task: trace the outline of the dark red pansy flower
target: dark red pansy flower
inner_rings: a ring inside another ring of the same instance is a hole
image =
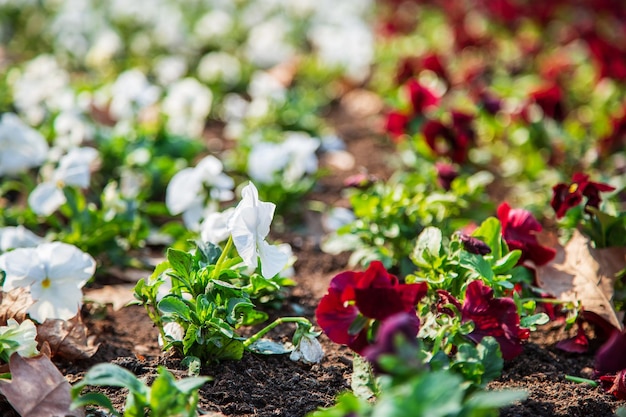
[[[542,109],[544,115],[558,121],[563,121],[565,117],[565,108],[563,102],[563,94],[561,88],[555,84],[550,84],[536,90],[530,94],[531,99]]]
[[[415,345],[417,344],[416,338],[420,327],[420,321],[415,313],[402,312],[393,315],[382,321],[376,335],[375,343],[365,348],[363,352],[363,356],[374,365],[374,370],[379,371],[377,363],[380,356],[384,354],[394,354],[397,350],[396,341],[399,336],[404,338],[406,342]]]
[[[438,298],[436,305],[437,311],[442,314],[445,314],[451,317],[455,316],[456,314],[448,305],[452,305],[456,307],[458,313],[460,312],[462,307],[460,302],[446,290],[439,289],[435,291],[437,292]]]
[[[626,146],[626,104],[622,110],[622,115],[612,118],[612,129],[610,134],[601,139],[598,145],[600,153],[607,155],[625,148]]]
[[[605,391],[614,395],[617,399],[624,400],[626,399],[626,369],[621,371],[614,375],[605,375],[600,377],[600,382],[602,386]]]
[[[385,130],[390,136],[394,141],[398,141],[401,137],[407,133],[406,131],[408,126],[409,120],[409,116],[401,112],[393,110],[387,113],[386,117],[385,126]]]
[[[536,233],[541,231],[542,227],[540,224],[529,211],[522,209],[512,209],[505,201],[497,208],[497,214],[502,226],[502,234],[507,244],[511,250],[519,249],[522,253],[519,263],[529,260],[533,261],[538,266],[543,265],[553,259],[556,253],[554,249],[543,246],[537,241]]]
[[[465,113],[452,111],[452,122],[451,126],[446,125],[440,121],[434,120],[429,120],[423,125],[422,130],[427,145],[439,156],[447,156],[457,163],[463,163],[466,161],[469,149],[475,138],[475,134],[471,124],[473,116]]]
[[[436,162],[435,167],[437,174],[437,182],[440,187],[447,191],[451,190],[451,185],[452,181],[458,177],[458,172],[455,166],[451,164],[442,162]]]
[[[449,79],[446,71],[442,64],[441,57],[437,54],[431,52],[421,57],[411,56],[403,58],[400,62],[397,69],[395,78],[398,85],[403,84],[412,78],[418,75],[423,70],[429,70],[433,72],[442,79],[446,81]]]
[[[328,292],[321,300],[316,310],[317,322],[331,340],[337,343],[347,345],[357,353],[361,353],[364,347],[368,345],[367,334],[369,322],[356,334],[352,334],[348,331],[353,322],[360,315],[368,319],[383,320],[397,313],[404,312],[415,312],[416,303],[427,293],[427,283],[411,284],[400,284],[397,277],[388,273],[381,262],[373,261],[365,272],[348,271],[337,275],[331,281]]]
[[[597,375],[614,374],[622,370],[626,369],[626,355],[623,354],[626,352],[626,333],[614,329],[607,341],[599,348],[596,354],[594,368]]]
[[[523,350],[520,340],[529,338],[529,331],[520,327],[520,320],[515,303],[512,298],[493,298],[493,289],[479,280],[471,281],[467,288],[464,302],[461,310],[463,322],[472,320],[476,328],[467,336],[477,344],[486,336],[492,336],[498,341],[504,359],[509,360],[521,354]]]
[[[459,233],[460,240],[463,244],[464,249],[469,252],[475,254],[482,255],[486,255],[491,253],[491,249],[486,243],[479,239],[463,233]]]
[[[600,36],[595,31],[591,31],[583,36],[587,43],[591,53],[597,64],[600,68],[600,78],[606,77],[621,81],[626,80],[626,48],[620,47],[609,42]]]
[[[413,78],[406,83],[406,87],[408,91],[410,101],[412,105],[413,113],[413,117],[422,115],[427,108],[439,104],[439,98],[433,91],[423,86],[417,79]]]
[[[579,322],[576,336],[563,340],[559,341],[555,347],[567,352],[576,353],[583,353],[587,352],[589,346],[589,342],[581,323]]]
[[[572,177],[572,182],[569,184],[559,183],[553,187],[553,196],[551,201],[551,205],[555,212],[557,218],[562,218],[570,208],[578,206],[584,197],[588,198],[584,207],[590,206],[598,208],[601,201],[600,192],[606,192],[615,190],[615,188],[607,184],[594,182],[589,181],[589,176],[582,173],[575,173]]]

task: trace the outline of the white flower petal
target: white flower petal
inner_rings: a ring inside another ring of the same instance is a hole
[[[261,270],[263,277],[269,279],[273,277],[285,268],[286,265],[289,260],[289,256],[281,250],[277,246],[271,245],[265,241],[258,242],[258,253],[261,260]]]
[[[196,201],[202,189],[202,183],[198,176],[196,171],[192,168],[185,168],[174,175],[167,186],[166,193],[166,205],[170,213],[174,215],[180,214]]]
[[[47,318],[54,319],[68,320],[77,315],[82,304],[82,290],[72,283],[53,283],[50,287],[44,288],[40,285],[36,285],[31,288],[31,293],[36,302],[28,308],[27,312],[29,313],[30,317],[40,323],[43,323]]]
[[[312,337],[303,336],[300,340],[298,346],[294,349],[290,355],[290,359],[293,361],[297,361],[300,360],[305,363],[309,364],[313,364],[318,363],[323,359],[324,353],[322,346],[316,338]]]
[[[95,272],[96,262],[92,256],[82,251],[75,246],[60,242],[54,242],[50,243],[45,243],[37,247],[37,252],[40,259],[46,266],[47,277],[52,281],[52,286],[71,284],[77,288],[82,288]]]
[[[60,206],[66,202],[65,196],[62,190],[53,182],[42,182],[36,186],[34,190],[30,194],[28,198],[29,205],[36,214],[43,216],[48,216],[55,212]]]
[[[0,228],[0,252],[4,252],[8,250],[17,248],[34,247],[43,242],[43,239],[21,225],[16,227],[11,226]]]
[[[29,286],[35,282],[42,281],[45,277],[45,265],[40,261],[35,248],[19,248],[9,252],[0,255],[0,269],[4,270],[6,275],[3,287],[3,291],[9,291],[18,288],[24,288]]]
[[[55,173],[55,179],[62,181],[65,184],[82,188],[88,188],[90,180],[90,166],[98,156],[98,152],[93,148],[86,147],[82,148],[75,148],[71,150],[65,155],[61,159]]]

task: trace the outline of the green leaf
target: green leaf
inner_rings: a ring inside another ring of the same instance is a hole
[[[490,282],[494,280],[495,276],[490,264],[483,257],[479,255],[470,253],[465,251],[461,251],[459,255],[460,265],[465,268],[473,272],[479,276],[484,278]]]
[[[472,236],[480,238],[484,242],[490,247],[492,251],[491,254],[494,260],[498,260],[501,258],[503,253],[502,248],[501,225],[499,220],[494,217],[488,217],[472,234]]]
[[[464,410],[495,410],[512,404],[517,401],[521,401],[527,398],[528,394],[525,390],[502,390],[500,391],[490,391],[476,392],[469,397],[464,405]]]
[[[131,393],[146,401],[148,394],[148,388],[133,374],[129,371],[117,365],[106,363],[101,363],[91,368],[80,382],[74,385],[72,389],[72,393],[79,393],[82,388],[88,385],[101,386],[111,386],[128,388]]]
[[[370,363],[358,354],[355,354],[353,358],[353,372],[351,382],[351,388],[354,394],[359,398],[364,400],[368,400],[373,397],[378,393],[379,389],[371,367]]]
[[[489,382],[499,377],[502,373],[504,363],[499,344],[496,339],[490,336],[485,336],[476,347],[483,365],[483,372],[481,382],[483,386]]]
[[[549,322],[549,316],[545,313],[539,313],[529,316],[525,316],[520,319],[520,326],[524,328],[535,329],[535,326],[545,324]]]
[[[111,401],[107,396],[102,393],[96,392],[90,392],[86,394],[73,399],[71,405],[71,409],[74,410],[78,408],[93,405],[106,409],[110,413],[117,417],[121,417],[121,414],[116,411]]]
[[[192,255],[187,252],[182,251],[171,248],[168,248],[167,253],[167,259],[171,266],[178,275],[185,278],[189,278],[193,267],[193,260]]]
[[[190,377],[179,380],[175,382],[175,387],[181,392],[185,393],[189,393],[195,390],[200,388],[207,382],[213,379],[210,377],[206,376],[204,377]]]
[[[217,245],[211,242],[196,241],[195,243],[198,249],[196,254],[196,258],[201,266],[215,265],[217,261],[222,253],[222,249]]]
[[[262,338],[248,346],[247,349],[253,352],[260,354],[268,355],[285,354],[291,352],[292,349],[287,348],[284,344],[272,341],[272,340]]]
[[[422,267],[429,267],[431,263],[428,260],[434,257],[435,258],[439,256],[441,250],[442,240],[442,234],[441,230],[435,227],[427,226],[420,234],[417,239],[416,244],[411,255],[411,258],[416,265]]]
[[[186,321],[191,321],[191,312],[190,308],[183,300],[179,298],[175,295],[167,295],[159,301],[157,306],[160,311],[164,313],[175,314],[177,315]]]
[[[508,271],[515,267],[522,254],[522,252],[516,249],[508,253],[504,256],[495,262],[492,269],[495,274],[503,274],[508,273]]]

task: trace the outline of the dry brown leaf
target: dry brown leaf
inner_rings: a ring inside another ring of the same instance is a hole
[[[0,292],[0,325],[6,325],[9,318],[12,318],[21,324],[27,317],[27,313],[26,311],[33,302],[29,292],[23,288],[17,288],[8,292]]]
[[[134,284],[122,284],[118,285],[107,285],[100,288],[86,290],[84,298],[85,301],[92,301],[104,305],[111,304],[115,311],[119,310],[125,306],[130,302],[135,300],[134,295]]]
[[[70,392],[71,386],[47,356],[41,354],[31,358],[23,358],[15,352],[10,358],[9,363],[12,379],[8,381],[0,380],[0,391],[21,417],[41,417],[45,416],[84,417],[84,411],[80,409],[70,411],[71,397]]]
[[[558,247],[555,259],[543,267],[537,267],[537,282],[539,287],[551,294],[557,299],[565,301],[580,301],[585,310],[594,312],[618,329],[623,329],[621,321],[614,309],[612,302],[616,274],[626,266],[626,248],[608,248],[598,249],[592,248],[588,239],[576,230],[573,236],[565,247]]]
[[[53,357],[60,357],[72,361],[79,359],[86,359],[94,355],[99,348],[99,344],[95,344],[95,336],[88,336],[86,326],[76,317],[68,321],[53,319],[48,319],[44,323],[37,326],[37,341],[41,344],[45,342],[49,344],[51,353]]]

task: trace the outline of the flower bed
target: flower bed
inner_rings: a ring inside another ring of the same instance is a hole
[[[454,5],[437,1],[353,1],[334,8],[322,3],[301,5],[254,1],[176,4],[163,0],[150,11],[115,3],[86,6],[67,2],[0,6],[6,57],[0,86],[7,92],[0,120],[1,301],[0,355],[5,373],[0,388],[12,415],[84,415],[85,411],[109,415],[195,415],[200,410],[226,415],[479,415],[608,415],[624,413],[618,400],[625,398],[623,348],[623,278],[626,259],[623,144],[624,70],[613,58],[626,48],[602,28],[623,29],[623,8],[611,2],[558,2],[538,9],[516,1]],[[34,406],[23,397],[28,383],[40,399]],[[574,405],[567,393],[583,399]]]

